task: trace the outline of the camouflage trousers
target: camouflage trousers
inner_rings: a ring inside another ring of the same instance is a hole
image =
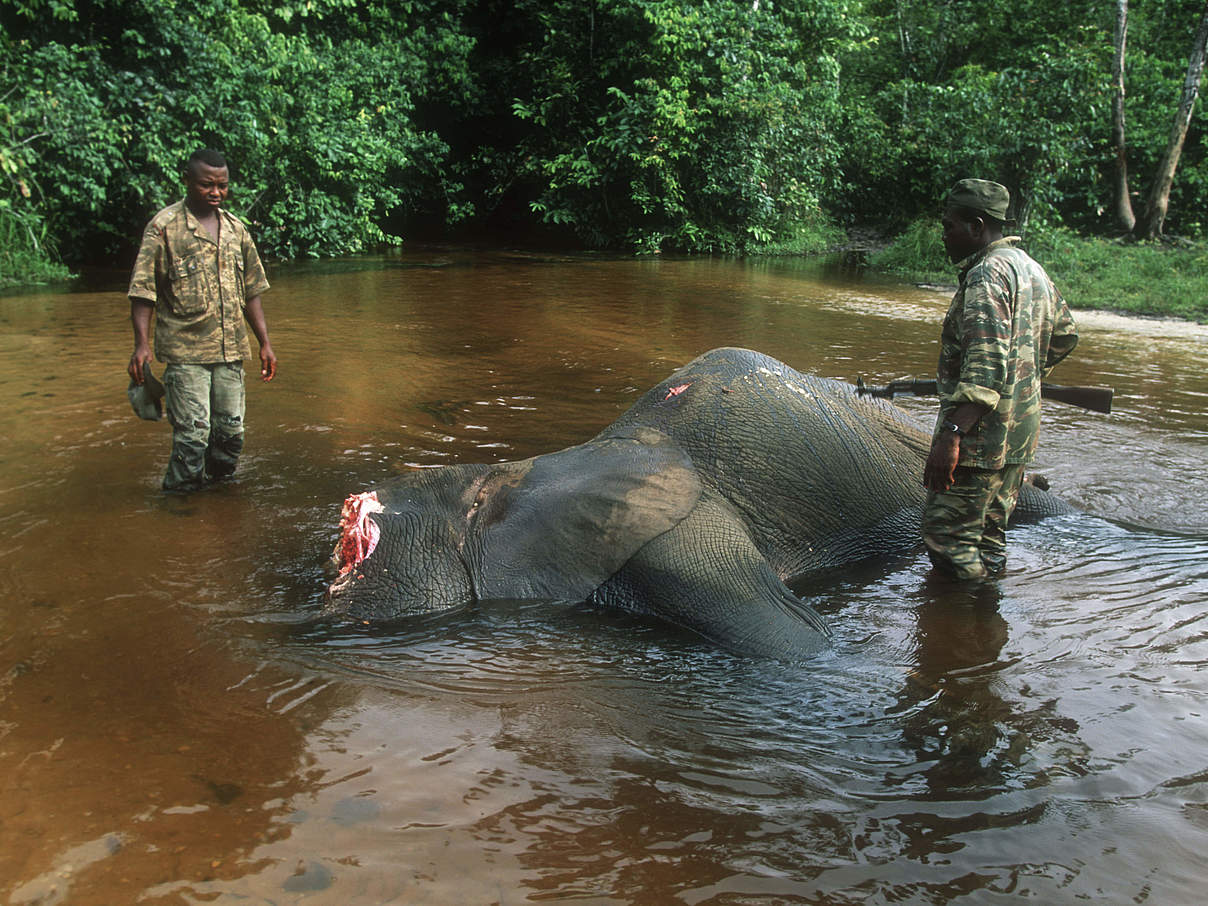
[[[939,570],[963,580],[1004,573],[1006,565],[1006,527],[1017,501],[1025,469],[1024,464],[1009,464],[1000,470],[957,467],[953,486],[945,492],[929,492],[923,515],[923,538],[933,565]]]
[[[172,450],[168,467],[163,480],[163,489],[167,491],[187,491],[199,488],[210,480],[226,477],[234,473],[244,441],[245,390],[242,361],[210,364],[168,364],[163,377],[167,413],[173,428]]]

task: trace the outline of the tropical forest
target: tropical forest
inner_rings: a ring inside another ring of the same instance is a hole
[[[1048,267],[1074,283],[1083,305],[1208,320],[1208,120],[1199,97],[1208,33],[1208,5],[1202,0],[642,0],[0,0],[0,286],[60,280],[87,265],[129,263],[147,218],[181,195],[181,165],[198,146],[222,149],[231,163],[231,208],[250,225],[263,255],[273,260],[357,255],[419,241],[509,241],[626,254],[815,255],[865,237],[874,267],[914,280],[948,272],[936,226],[944,193],[962,176],[995,179],[1010,188],[1015,229]]]

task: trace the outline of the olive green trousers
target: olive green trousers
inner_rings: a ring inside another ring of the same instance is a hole
[[[1006,567],[1006,530],[1008,521],[1016,505],[1025,469],[1024,464],[1010,464],[999,470],[957,467],[953,486],[947,491],[929,493],[923,514],[923,538],[933,565],[939,570],[960,579],[971,579],[1002,574]]]
[[[163,480],[163,490],[176,492],[195,490],[209,481],[226,477],[234,473],[244,442],[245,388],[242,361],[208,364],[168,364],[163,378],[167,413],[173,428],[172,450],[168,467]]]

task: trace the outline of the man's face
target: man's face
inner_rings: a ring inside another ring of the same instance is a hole
[[[229,190],[228,167],[215,168],[197,160],[192,163],[186,171],[186,197],[189,207],[196,212],[217,210],[226,199]]]
[[[943,242],[949,258],[953,263],[957,263],[984,248],[984,223],[979,219],[968,221],[951,208],[945,210],[941,220]]]

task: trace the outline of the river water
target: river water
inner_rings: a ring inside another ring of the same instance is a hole
[[[1084,513],[1013,531],[1010,575],[977,596],[932,586],[923,554],[863,564],[797,588],[835,627],[834,648],[801,665],[739,659],[635,618],[564,605],[489,605],[387,631],[319,618],[326,561],[344,496],[416,466],[523,458],[586,440],[676,367],[714,346],[746,345],[823,376],[877,381],[932,372],[945,294],[833,275],[800,261],[626,260],[418,248],[397,256],[278,268],[265,303],[281,373],[270,386],[249,380],[247,449],[236,481],[181,500],[158,493],[170,430],[133,417],[124,396],[130,339],[121,273],[88,292],[11,294],[0,298],[0,890],[5,904],[513,904],[527,902],[620,904],[1199,903],[1208,833],[1208,519],[1203,508],[1208,442],[1208,331],[1198,326],[1081,314],[1081,346],[1054,378],[1116,387],[1111,416],[1049,404],[1037,468]],[[900,404],[927,422],[932,403],[911,399]]]

